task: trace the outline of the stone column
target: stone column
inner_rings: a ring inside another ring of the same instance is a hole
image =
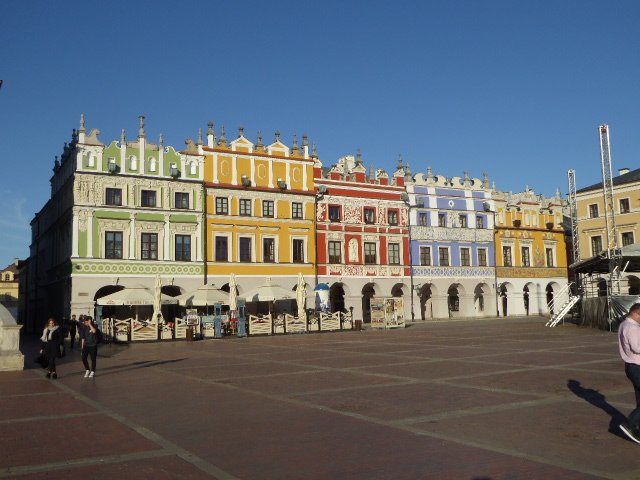
[[[24,369],[24,355],[19,351],[20,335],[20,330],[22,326],[17,324],[14,318],[11,314],[4,306],[0,304],[0,371],[15,371]]]
[[[350,296],[344,296],[345,308],[348,311],[350,311],[350,307],[353,307],[353,320],[363,320],[362,303],[362,297],[359,295],[352,295]]]
[[[523,292],[510,292],[507,294],[508,302],[508,307],[507,312],[508,316],[526,316],[526,310],[524,306],[524,301]]]
[[[433,319],[449,319],[448,304],[448,295],[436,295],[432,296],[432,303]]]

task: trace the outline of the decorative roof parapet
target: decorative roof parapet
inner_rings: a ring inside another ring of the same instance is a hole
[[[428,167],[427,174],[421,173],[414,174],[414,184],[417,185],[434,186],[448,188],[456,188],[474,190],[485,190],[489,189],[485,185],[486,182],[478,178],[471,178],[467,172],[463,173],[463,177],[456,176],[449,178],[442,175],[433,175],[431,167]]]

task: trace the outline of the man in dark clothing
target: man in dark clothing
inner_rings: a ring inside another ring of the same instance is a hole
[[[75,339],[77,331],[77,329],[79,324],[75,314],[73,314],[68,322],[69,333],[70,341],[70,349],[74,348]]]
[[[80,327],[81,357],[86,371],[84,377],[87,378],[91,378],[95,377],[98,344],[102,335],[97,328],[91,317],[86,316]],[[91,360],[91,369],[87,360],[89,356]]]

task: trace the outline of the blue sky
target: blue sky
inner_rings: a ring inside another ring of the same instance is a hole
[[[499,190],[522,191],[527,184],[540,193],[553,194],[558,186],[566,194],[566,171],[576,168],[578,188],[600,181],[597,125],[607,122],[611,127],[613,168],[638,168],[640,113],[638,82],[640,78],[640,2],[635,1],[304,1],[119,1],[99,2],[6,0],[0,3],[0,120],[0,149],[4,174],[0,187],[5,203],[0,212],[0,265],[28,255],[30,220],[48,199],[52,164],[84,111],[88,129],[100,128],[103,142],[118,138],[122,127],[135,136],[138,115],[145,114],[148,135],[154,140],[163,132],[166,143],[180,147],[211,119],[232,138],[241,124],[250,139],[261,129],[266,142],[277,128],[289,144],[293,135],[307,133],[326,166],[361,147],[366,165],[393,170],[401,153],[416,174],[431,165],[436,175],[459,176],[467,169],[474,178],[487,171]]]

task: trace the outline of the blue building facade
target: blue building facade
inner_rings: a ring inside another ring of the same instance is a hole
[[[464,176],[451,178],[434,175],[429,167],[427,174],[418,174],[406,183],[410,210],[411,260],[412,279],[413,309],[416,320],[442,318],[496,316],[495,248],[494,240],[495,210],[486,173],[484,179],[472,178],[465,172]]]

